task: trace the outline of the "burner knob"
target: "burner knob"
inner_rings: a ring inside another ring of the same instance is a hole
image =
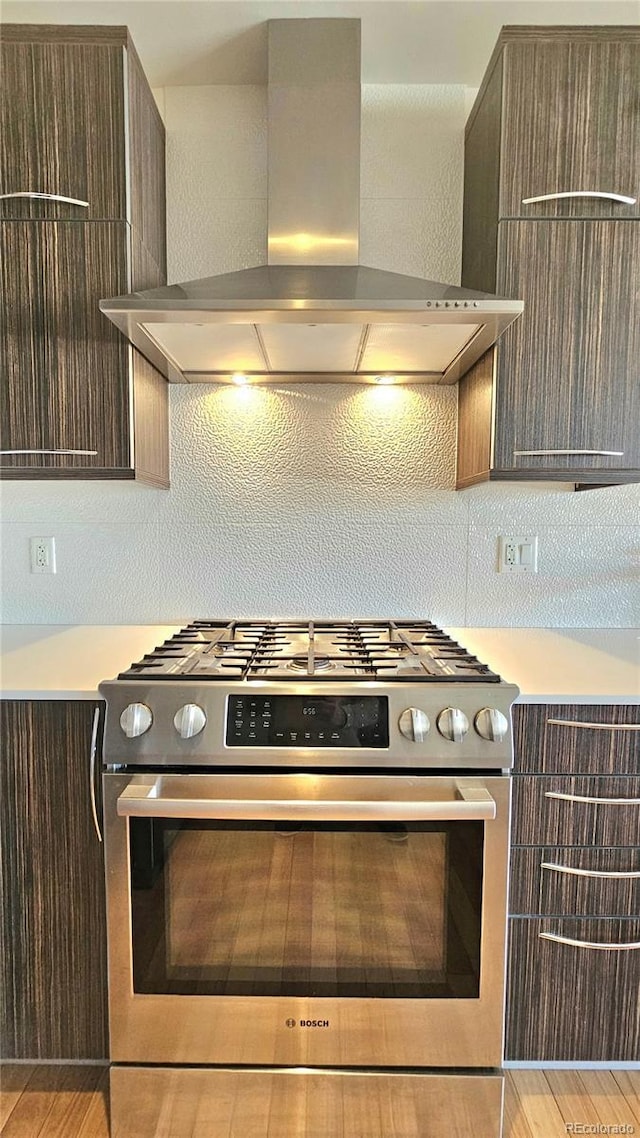
[[[424,742],[427,734],[430,728],[430,722],[426,713],[419,709],[411,707],[405,710],[401,713],[398,723],[401,734],[407,739],[414,742]]]
[[[120,717],[120,724],[123,731],[127,738],[133,738],[143,735],[150,727],[153,721],[153,716],[149,707],[142,703],[132,703],[125,708]]]
[[[508,732],[509,725],[507,719],[502,712],[494,708],[483,708],[476,714],[474,722],[475,730],[483,739],[497,743],[502,742]]]
[[[461,709],[457,708],[447,707],[438,715],[437,722],[437,727],[439,732],[446,739],[458,743],[462,742],[469,729],[469,723],[467,717]]]
[[[182,739],[188,739],[197,735],[203,730],[206,723],[206,715],[202,708],[195,704],[187,704],[180,708],[176,713],[173,720],[176,731]]]

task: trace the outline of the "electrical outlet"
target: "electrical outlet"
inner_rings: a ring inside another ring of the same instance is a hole
[[[500,535],[499,540],[498,565],[499,572],[520,573],[538,573],[538,535],[528,536],[520,536],[514,537]]]
[[[56,574],[55,537],[32,537],[30,540],[30,568],[32,573],[41,574]]]

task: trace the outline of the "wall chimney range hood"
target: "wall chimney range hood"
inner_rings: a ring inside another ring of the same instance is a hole
[[[360,21],[356,19],[299,19],[269,20],[268,155],[268,265],[100,301],[100,309],[171,382],[238,382],[244,377],[260,382],[375,382],[390,376],[402,383],[455,383],[523,311],[522,302],[363,266],[358,263],[360,175]]]

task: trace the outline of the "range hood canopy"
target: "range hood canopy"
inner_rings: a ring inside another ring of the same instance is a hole
[[[524,304],[453,286],[358,265],[360,173],[360,21],[347,19],[269,20],[269,209],[267,265],[101,301],[100,308],[142,353],[172,382],[238,382],[245,377],[262,382],[372,382],[391,377],[402,382],[455,383],[521,313]]]

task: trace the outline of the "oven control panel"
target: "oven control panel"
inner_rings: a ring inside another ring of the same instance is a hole
[[[389,702],[387,697],[330,695],[324,696],[270,695],[242,694],[229,696],[227,707],[226,730],[226,743],[227,747],[358,748],[387,748],[389,744]]]

